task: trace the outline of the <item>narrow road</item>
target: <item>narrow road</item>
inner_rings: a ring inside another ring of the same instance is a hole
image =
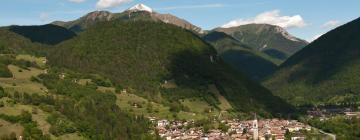
[[[318,129],[320,133],[330,136],[332,139],[332,140],[336,140],[336,135],[331,133],[324,132],[323,130],[319,129]]]

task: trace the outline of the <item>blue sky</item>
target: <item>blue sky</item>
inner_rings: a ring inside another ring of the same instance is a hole
[[[160,13],[169,13],[187,20],[204,29],[210,29],[221,26],[233,20],[234,25],[255,22],[268,22],[271,24],[281,25],[286,28],[292,34],[303,39],[310,40],[314,37],[322,34],[336,27],[359,17],[360,15],[360,0],[266,0],[3,0],[0,6],[0,26],[4,26],[16,24],[19,25],[34,25],[50,23],[55,20],[74,20],[87,13],[96,10],[108,10],[112,12],[121,12],[138,3],[143,3]]]

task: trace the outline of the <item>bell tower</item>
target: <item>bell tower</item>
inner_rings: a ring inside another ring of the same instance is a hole
[[[258,140],[258,122],[257,118],[256,113],[255,114],[252,126],[253,132],[253,138],[254,140]]]

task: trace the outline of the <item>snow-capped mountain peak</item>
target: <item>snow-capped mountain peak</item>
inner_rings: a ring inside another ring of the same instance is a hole
[[[144,11],[152,13],[153,11],[151,8],[143,4],[138,4],[128,9],[130,11],[136,12],[140,11]]]

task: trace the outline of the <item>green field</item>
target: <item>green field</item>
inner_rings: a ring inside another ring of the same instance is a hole
[[[92,82],[92,80],[90,79],[80,79],[76,82],[81,85],[85,85]]]
[[[14,75],[13,78],[0,78],[0,86],[1,86],[7,90],[5,91],[7,91],[11,93],[15,91],[22,92],[20,93],[26,92],[31,94],[34,93],[44,94],[47,92],[46,87],[39,83],[33,82],[29,79],[33,76],[37,76],[45,71],[35,68],[29,68],[29,70],[26,70],[14,65],[9,65],[8,67],[12,74]]]
[[[16,58],[18,60],[23,60],[27,61],[34,62],[39,66],[43,68],[45,67],[47,60],[45,57],[37,57],[29,55],[25,55],[21,54],[19,55],[17,55]]]
[[[115,93],[115,88],[113,87],[107,87],[99,86],[98,85],[97,90],[103,92],[108,92]]]
[[[221,95],[219,91],[215,85],[209,85],[209,91],[217,96],[220,102],[220,105],[218,105],[220,109],[225,111],[231,109],[232,109],[232,107],[226,98]]]
[[[54,138],[56,140],[85,140],[87,139],[83,137],[77,133],[73,133],[71,134],[67,134]]]
[[[20,126],[22,125],[15,123],[17,124],[13,124],[9,122],[2,119],[0,119],[0,136],[4,135],[8,135],[12,133],[15,133],[17,136],[18,138],[21,134],[22,135],[23,130],[24,130],[23,126]]]
[[[38,128],[45,134],[50,134],[51,138],[51,139],[58,140],[80,140],[85,139],[77,133],[69,134],[67,134],[57,137],[48,132],[51,126],[46,120],[47,118],[50,114],[46,112],[43,111],[36,106],[30,105],[26,105],[9,103],[8,101],[13,100],[6,97],[0,99],[4,103],[5,107],[0,107],[0,114],[2,114],[14,116],[20,115],[22,111],[35,112],[32,110],[36,109],[36,113],[32,113],[32,120],[36,122],[37,122]],[[24,127],[19,124],[13,124],[4,120],[0,119],[0,136],[3,135],[8,135],[13,132],[17,134],[17,136],[21,135],[23,133]]]
[[[134,94],[124,93],[120,93],[122,94],[117,94],[117,104],[121,109],[126,110],[130,112],[138,115],[151,116],[161,118],[170,118],[172,113],[169,111],[169,107],[166,107],[160,104],[152,102],[150,102],[147,100]],[[138,107],[135,107],[135,103],[136,105]],[[152,111],[147,111],[150,110]]]
[[[171,112],[170,113],[169,107],[163,105],[158,103],[150,102],[147,100],[134,94],[126,93],[120,93],[122,94],[117,94],[117,105],[122,109],[134,114],[139,115],[143,115],[147,117],[156,117],[160,119],[174,119],[174,117],[177,117],[177,119],[195,120],[204,119],[210,116],[218,115],[218,111],[213,111],[210,113],[206,112],[205,114],[204,110],[212,108],[207,104],[208,103],[198,100],[192,101],[188,100],[184,100],[183,105],[190,108],[190,111],[188,112],[181,111],[177,113]]]
[[[17,92],[24,93],[24,92],[32,94],[33,93],[43,94],[47,94],[48,90],[43,84],[37,82],[31,81],[31,77],[35,77],[39,75],[44,73],[44,69],[35,68],[30,66],[28,69],[19,68],[21,67],[14,65],[7,65],[8,68],[14,76],[11,78],[0,78],[0,85],[9,93]],[[45,134],[50,134],[51,139],[58,140],[81,140],[86,138],[81,136],[77,133],[67,134],[57,137],[53,135],[49,132],[51,125],[46,120],[50,114],[41,110],[38,106],[30,105],[24,105],[16,103],[13,103],[11,98],[6,97],[2,97],[0,101],[4,103],[4,107],[0,107],[0,114],[15,116],[20,115],[22,111],[32,112],[32,120],[36,122],[38,126],[37,127]],[[25,128],[19,124],[13,124],[4,120],[0,119],[0,135],[8,135],[12,133],[12,132],[16,133],[17,137],[21,136]],[[42,68],[46,68],[46,64],[43,62],[47,60],[43,57],[40,58],[28,55],[17,55],[16,58],[18,60],[23,60],[27,61],[34,62]]]

